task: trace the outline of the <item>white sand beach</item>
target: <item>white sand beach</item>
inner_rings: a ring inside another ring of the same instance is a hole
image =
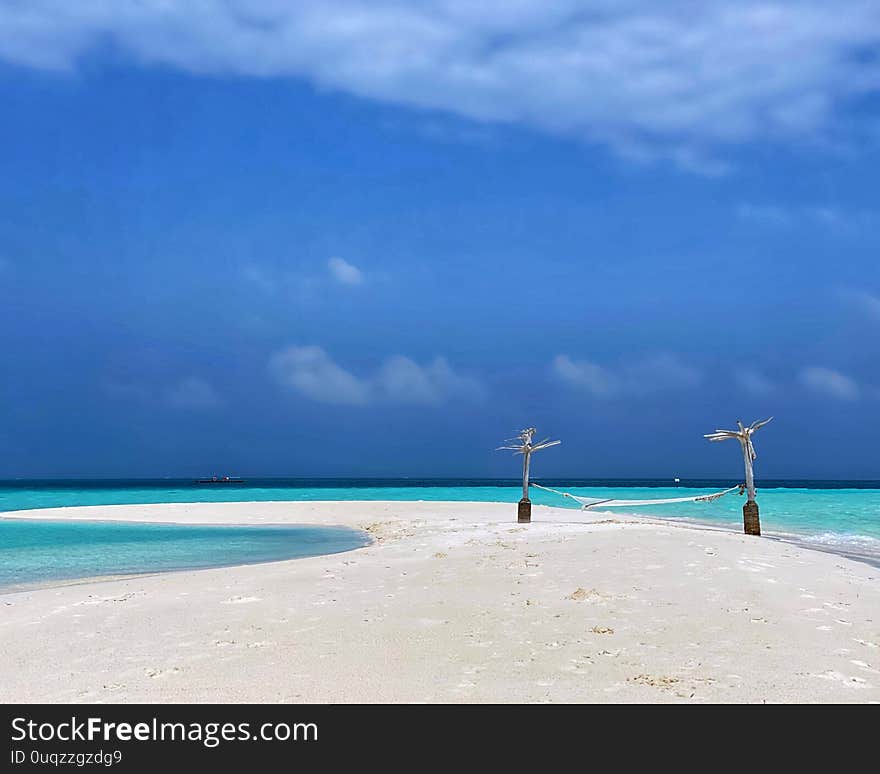
[[[880,702],[880,570],[866,564],[776,541],[694,526],[535,506],[531,525],[517,525],[514,505],[422,502],[252,502],[66,508],[4,514],[29,518],[260,524],[301,523],[354,526],[368,530],[375,543],[353,552],[266,564],[87,582],[0,595],[0,700],[8,702]]]

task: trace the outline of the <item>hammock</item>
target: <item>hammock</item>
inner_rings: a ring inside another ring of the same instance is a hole
[[[600,499],[580,497],[569,493],[532,483],[529,485],[574,500],[581,504],[582,509],[587,510],[601,506],[606,508],[623,507],[631,507],[690,502],[713,502],[726,495],[738,490],[742,494],[744,488],[741,484],[722,491],[707,495],[663,499],[641,500]]]

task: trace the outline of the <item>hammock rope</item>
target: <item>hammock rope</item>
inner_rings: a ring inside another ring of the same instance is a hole
[[[570,493],[543,486],[535,483],[530,483],[530,486],[575,500],[585,510],[591,509],[600,506],[608,508],[621,507],[632,507],[689,502],[713,502],[728,494],[738,490],[742,494],[744,490],[744,485],[737,485],[725,490],[708,495],[648,500],[640,500],[600,499],[579,497]]]

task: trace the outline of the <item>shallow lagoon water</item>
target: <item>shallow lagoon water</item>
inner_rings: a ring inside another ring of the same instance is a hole
[[[111,522],[88,522],[0,519],[0,591],[36,585],[46,585],[78,579],[259,563],[342,552],[365,546],[370,540],[363,532],[343,527],[285,526],[220,526]]]

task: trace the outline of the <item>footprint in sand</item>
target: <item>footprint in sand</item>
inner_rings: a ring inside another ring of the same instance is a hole
[[[109,602],[118,603],[125,602],[136,595],[133,593],[128,593],[117,597],[97,597],[90,595],[87,599],[74,603],[73,606],[94,605],[104,604]]]
[[[865,662],[860,660],[851,660],[850,664],[851,663],[856,666],[863,670],[872,674],[880,674],[879,670],[875,669]]]
[[[810,674],[809,676],[814,678],[836,682],[855,688],[864,688],[867,681],[861,678],[848,676],[834,670],[830,670],[820,674]]]
[[[145,673],[147,677],[154,679],[166,677],[166,676],[180,673],[180,669],[176,667],[172,667],[171,669],[161,669],[153,668],[147,669]]]
[[[751,572],[758,573],[764,572],[765,569],[773,569],[775,566],[747,559],[741,559],[737,561],[741,569]]]

